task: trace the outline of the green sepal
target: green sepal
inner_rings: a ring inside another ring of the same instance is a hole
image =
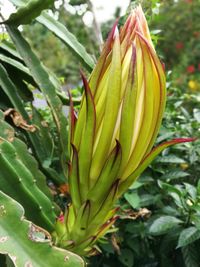
[[[92,233],[96,232],[99,228],[100,225],[104,224],[107,220],[107,216],[111,208],[114,204],[115,203],[118,192],[119,183],[119,179],[115,181],[111,187],[109,192],[99,209],[99,210],[92,210],[93,206],[91,206],[91,214],[94,214],[92,218],[90,219],[90,223],[88,226],[88,231],[90,231]],[[96,213],[94,212],[96,211]]]
[[[85,232],[87,231],[88,227],[89,220],[90,216],[90,213],[91,205],[89,200],[87,200],[81,207],[76,217],[73,228],[72,233],[71,231],[70,236],[72,240],[76,240],[78,236],[78,240],[81,241],[83,237],[84,239],[85,237]]]
[[[97,181],[90,191],[89,192],[87,198],[91,200],[93,209],[98,209],[103,202],[106,196],[110,190],[110,188],[114,182],[117,178],[118,173],[120,166],[122,156],[122,152],[120,144],[116,139],[116,145],[115,147],[110,154],[105,164]]]
[[[75,213],[81,206],[81,200],[80,187],[79,168],[79,162],[78,153],[76,148],[72,143],[72,162],[69,162],[68,166],[69,170],[69,180],[68,178],[69,184],[69,188],[72,201],[73,205],[75,209]]]
[[[93,147],[95,131],[96,121],[96,113],[94,101],[89,85],[83,73],[81,73],[85,91],[86,103],[86,118],[84,130],[82,134],[81,139],[79,153],[79,172],[81,191],[81,197],[82,201],[86,201],[87,193],[89,189],[90,185],[90,177],[89,173],[90,171],[90,167],[92,160]]]

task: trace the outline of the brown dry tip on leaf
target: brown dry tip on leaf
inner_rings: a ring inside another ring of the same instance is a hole
[[[4,112],[4,116],[6,117],[10,117],[15,125],[16,126],[30,132],[35,132],[36,130],[36,129],[35,125],[31,125],[27,124],[27,123],[23,118],[19,112],[18,112],[14,109],[11,108],[9,109]]]
[[[138,211],[136,211],[136,212],[131,209],[125,210],[123,212],[120,216],[120,219],[130,219],[135,220],[139,218],[149,218],[151,215],[151,211],[146,208],[142,208]]]

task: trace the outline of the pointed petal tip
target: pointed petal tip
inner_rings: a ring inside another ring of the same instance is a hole
[[[188,142],[192,142],[197,140],[199,138],[194,137],[196,138],[190,138],[192,137],[188,138],[176,138],[169,141],[165,142],[165,144],[169,144],[167,143],[171,144],[175,144]]]

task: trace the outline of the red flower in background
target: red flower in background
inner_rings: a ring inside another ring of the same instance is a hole
[[[182,50],[184,48],[184,44],[181,42],[177,42],[175,46],[177,50]]]
[[[192,3],[194,1],[190,0],[185,0],[186,3]]]
[[[187,72],[190,73],[194,73],[195,72],[195,68],[194,65],[189,65],[187,68]]]

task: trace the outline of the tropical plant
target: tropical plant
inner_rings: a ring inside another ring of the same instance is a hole
[[[51,31],[71,49],[89,72],[94,66],[94,60],[71,33],[60,23],[43,10],[53,4],[53,0],[40,1],[10,0],[20,8],[3,23],[11,39],[2,41],[0,45],[1,54],[0,75],[1,99],[0,106],[3,111],[0,115],[1,128],[0,133],[0,164],[1,168],[0,179],[0,253],[9,256],[1,259],[5,266],[78,266],[84,266],[83,260],[68,250],[84,255],[90,255],[96,252],[95,242],[106,233],[116,220],[116,201],[128,188],[159,153],[170,145],[194,140],[190,139],[176,139],[163,143],[152,150],[160,125],[165,105],[165,77],[163,68],[155,52],[141,7],[135,8],[118,34],[116,22],[105,45],[99,60],[88,81],[82,73],[85,92],[83,97],[79,114],[77,120],[73,104],[80,101],[64,95],[60,82],[40,61],[17,27],[24,24],[29,24],[34,18]],[[71,200],[64,214],[60,216],[64,204],[56,205],[45,182],[53,181],[58,188],[68,181]],[[45,96],[48,107],[48,120],[54,126],[50,128],[38,111],[32,104],[35,87]],[[70,125],[63,111],[63,104],[70,105]]]

